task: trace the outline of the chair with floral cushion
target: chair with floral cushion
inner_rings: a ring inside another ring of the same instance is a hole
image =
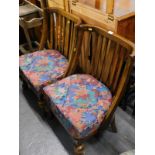
[[[41,98],[41,91],[43,87],[56,81],[62,78],[67,70],[71,61],[72,61],[71,55],[75,50],[74,45],[76,42],[77,28],[76,28],[80,23],[81,22],[79,18],[59,8],[45,8],[46,5],[44,4],[43,13],[43,34],[41,40],[39,51],[36,51],[32,53],[20,56],[19,60],[20,72],[20,76],[23,82],[23,87],[26,88],[31,88],[37,96],[38,98],[38,102],[41,106],[42,105]],[[46,51],[45,46],[45,44],[48,48]],[[40,1],[44,3],[45,3],[45,1]]]
[[[75,146],[74,150],[76,154],[83,154],[84,150],[84,145],[81,143],[88,138],[94,135],[99,131],[107,127],[112,120],[114,126],[114,113],[119,102],[124,92],[132,66],[133,62],[134,54],[134,45],[129,41],[117,35],[110,31],[105,30],[94,26],[86,25],[81,25],[78,30],[78,35],[77,52],[74,53],[75,56],[69,70],[66,73],[66,77],[61,80],[54,83],[43,88],[44,98],[48,106],[61,123],[71,136],[75,142]],[[71,75],[73,70],[77,69],[79,73]]]

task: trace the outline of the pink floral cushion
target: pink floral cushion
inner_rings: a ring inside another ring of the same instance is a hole
[[[50,100],[50,103],[52,110],[56,116],[67,130],[73,137],[83,138],[89,135],[97,129],[98,129],[100,125],[104,119],[106,113],[110,106],[112,101],[112,97],[111,93],[107,87],[103,84],[90,75],[82,74],[77,74],[68,77],[56,82],[56,83],[49,85],[43,88],[45,95],[47,95]]]
[[[40,91],[41,88],[54,81],[61,78],[66,70],[68,66],[68,62],[66,58],[59,52],[55,50],[45,50],[41,51],[37,51],[33,53],[27,54],[20,56],[19,60],[19,64],[20,68],[24,74],[25,76],[31,83],[37,91]]]

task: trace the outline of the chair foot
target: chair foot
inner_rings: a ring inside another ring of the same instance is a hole
[[[117,129],[115,120],[115,116],[113,116],[111,122],[111,126],[112,132],[117,133]]]
[[[84,144],[77,142],[78,143],[74,144],[74,151],[75,155],[84,155]]]
[[[100,139],[102,135],[102,134],[101,130],[97,130],[99,131],[93,136],[97,139]]]

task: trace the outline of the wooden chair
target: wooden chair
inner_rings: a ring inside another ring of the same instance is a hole
[[[54,83],[43,88],[44,98],[48,106],[74,140],[75,144],[74,150],[76,154],[83,154],[84,150],[84,145],[81,143],[86,140],[108,126],[111,121],[112,123],[112,127],[115,128],[115,124],[114,113],[124,92],[131,70],[133,62],[134,54],[134,45],[129,41],[115,34],[110,31],[109,32],[105,30],[95,26],[87,25],[81,25],[78,29],[78,40],[77,44],[76,49],[72,56],[72,65],[70,65],[68,71],[65,75],[66,77],[61,80]],[[71,75],[75,70],[79,73]]]
[[[43,18],[44,16],[43,23],[43,30],[41,39],[40,44],[39,51],[38,51],[20,56],[19,60],[20,72],[20,76],[23,82],[23,88],[31,88],[38,98],[38,102],[41,107],[42,103],[41,101],[40,103],[41,97],[41,91],[43,87],[54,82],[55,81],[61,79],[64,75],[68,68],[70,63],[71,63],[71,55],[73,51],[74,53],[74,45],[76,42],[77,28],[76,28],[80,23],[81,22],[79,18],[58,8],[48,8],[50,9],[45,8],[46,4],[45,5],[45,1],[42,1],[44,7],[43,8]],[[49,49],[47,50],[43,50],[46,46],[47,41]]]
[[[26,0],[25,0],[20,4],[19,9],[19,24],[24,31],[24,32],[26,39],[27,43],[22,45],[20,45],[20,48],[19,46],[21,52],[25,54],[28,53],[33,52],[31,51],[38,50],[32,46],[32,43],[31,38],[29,32],[30,29],[42,26],[43,21],[42,10],[43,6],[42,4],[44,4],[41,0],[41,8],[38,7],[30,2]],[[36,45],[34,46],[38,46],[38,44],[39,43],[35,42]],[[26,46],[28,46],[27,50],[26,47]]]

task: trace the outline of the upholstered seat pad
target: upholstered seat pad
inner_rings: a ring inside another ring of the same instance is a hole
[[[51,83],[56,80],[62,77],[68,66],[68,62],[66,58],[59,52],[55,50],[41,50],[43,51],[38,51],[28,54],[20,56],[19,60],[19,64],[20,68],[24,74],[25,76],[31,83],[38,92],[42,87],[48,85],[46,84]]]
[[[90,75],[84,74],[77,74],[68,77],[56,82],[56,83],[49,85],[43,88],[45,95],[47,95],[50,100],[50,102],[52,110],[66,129],[68,130],[70,134],[74,137],[82,138],[89,135],[99,127],[105,116],[105,115],[111,104],[112,97],[111,93],[107,87],[96,79]]]

